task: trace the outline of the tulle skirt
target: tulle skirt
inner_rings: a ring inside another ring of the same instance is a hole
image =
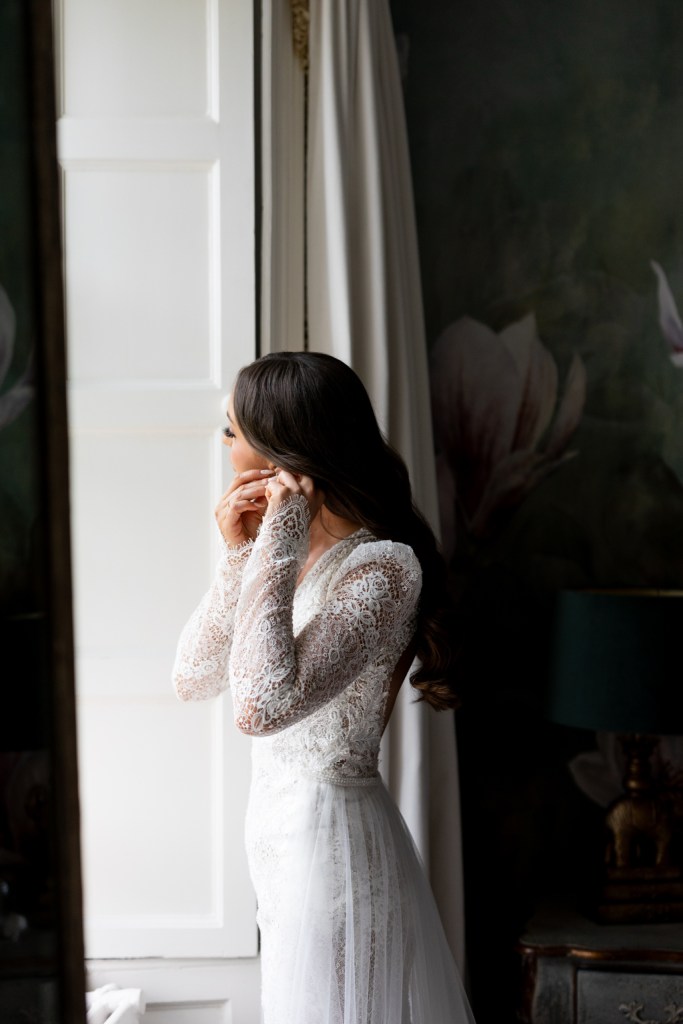
[[[433,897],[407,826],[381,780],[362,780],[362,784],[348,785],[301,777],[253,784],[247,821],[247,849],[258,902],[258,919],[261,935],[263,1024],[471,1024],[474,1020],[448,947]]]

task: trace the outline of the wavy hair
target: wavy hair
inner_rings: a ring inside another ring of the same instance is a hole
[[[414,650],[421,663],[409,680],[422,699],[440,711],[460,704],[453,687],[452,613],[446,569],[431,529],[413,503],[408,471],[402,459],[383,437],[366,390],[357,375],[345,363],[327,354],[308,352],[281,352],[263,356],[239,371],[232,394],[235,419],[249,445],[274,464],[289,471],[310,476],[325,493],[325,508],[368,529],[378,538],[406,543],[413,549],[421,565],[423,577]]]

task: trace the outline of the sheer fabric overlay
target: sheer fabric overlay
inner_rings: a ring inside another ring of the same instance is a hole
[[[297,579],[308,552],[308,509],[304,498],[295,495],[266,517],[255,542],[224,552],[213,585],[181,635],[174,672],[175,687],[181,699],[206,699],[231,686],[236,725],[253,736],[253,771],[246,826],[247,855],[257,896],[262,955],[262,993],[264,1024],[462,1024],[474,1021],[448,948],[429,886],[405,823],[379,777],[377,763],[392,673],[414,633],[421,582],[420,564],[411,549],[360,530],[325,552],[297,587]]]

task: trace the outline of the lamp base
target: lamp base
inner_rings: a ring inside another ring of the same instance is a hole
[[[683,871],[676,839],[680,826],[683,793],[679,790],[655,785],[651,773],[651,759],[658,742],[656,737],[645,735],[620,736],[626,764],[623,795],[611,805],[606,814],[606,825],[608,837],[605,872],[597,903],[597,920],[610,923],[683,921]]]
[[[674,922],[683,920],[683,879],[678,872],[672,877],[663,877],[658,871],[650,869],[642,871],[642,877],[626,879],[609,879],[605,881],[599,894],[594,916],[602,923],[643,923]]]

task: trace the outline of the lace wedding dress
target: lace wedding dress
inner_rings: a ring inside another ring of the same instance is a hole
[[[436,906],[407,828],[378,774],[378,756],[393,671],[413,636],[421,583],[420,564],[409,546],[378,540],[362,529],[325,551],[297,587],[297,578],[308,553],[308,509],[304,498],[295,495],[264,520],[256,541],[224,552],[213,585],[182,632],[174,670],[175,687],[181,699],[198,700],[215,696],[230,684],[237,727],[253,736],[253,775],[245,830],[250,868],[257,895],[262,955],[262,999],[265,1024],[469,1024],[473,1019],[442,930]]]

